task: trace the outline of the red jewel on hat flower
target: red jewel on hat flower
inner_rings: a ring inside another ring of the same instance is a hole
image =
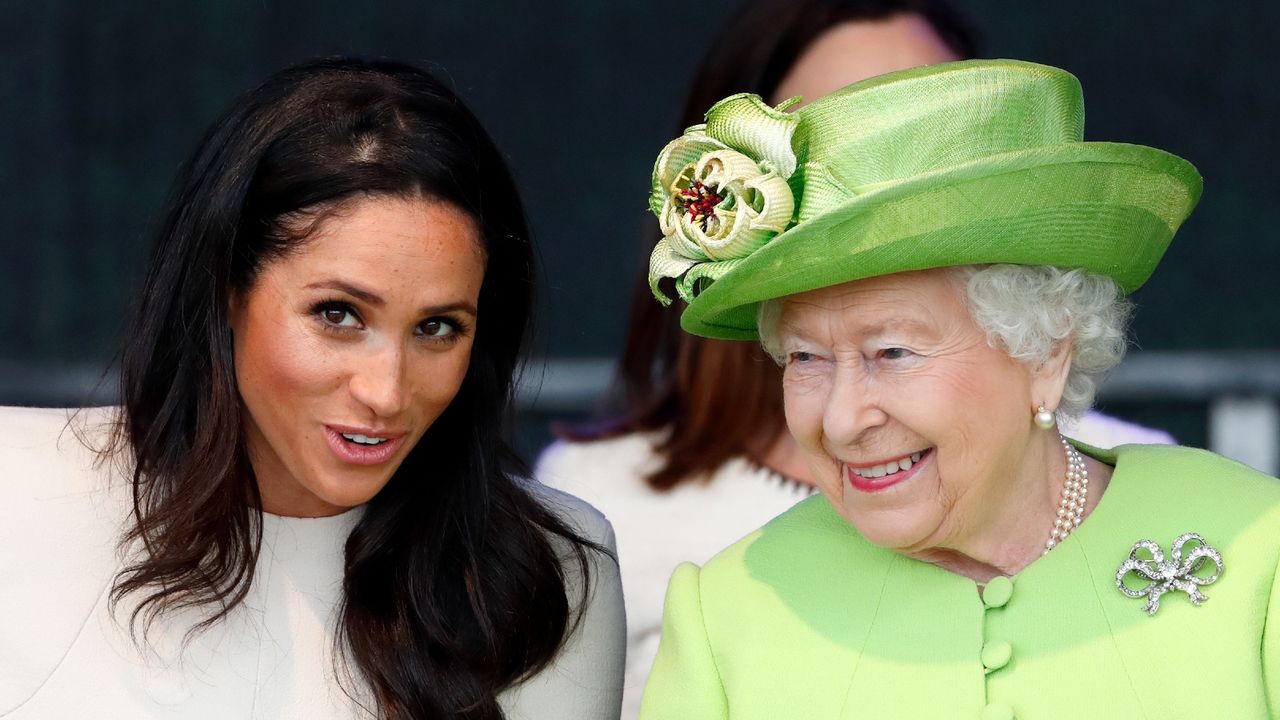
[[[694,180],[689,187],[679,193],[678,201],[685,209],[693,221],[699,224],[705,232],[708,228],[708,220],[715,220],[715,207],[725,199],[698,180]]]
[[[658,218],[663,237],[651,253],[649,281],[656,298],[665,303],[671,302],[657,287],[662,278],[677,278],[676,291],[686,300],[691,300],[701,286],[713,281],[790,226],[796,202],[787,181],[796,168],[797,159],[790,143],[798,118],[785,110],[793,101],[772,108],[755,95],[739,94],[721,101],[708,111],[706,124],[693,126],[663,149],[655,163],[649,207]]]

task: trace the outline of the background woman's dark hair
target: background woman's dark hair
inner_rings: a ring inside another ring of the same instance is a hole
[[[161,613],[184,607],[208,608],[202,628],[218,621],[245,599],[261,544],[261,502],[242,440],[242,407],[236,386],[227,313],[230,294],[250,287],[263,264],[306,243],[296,220],[358,196],[420,197],[452,203],[477,221],[487,258],[471,361],[458,395],[367,508],[346,542],[344,596],[338,633],[348,661],[372,689],[375,711],[385,718],[501,718],[496,693],[547,665],[561,646],[577,615],[565,576],[578,572],[587,589],[588,551],[599,551],[544,507],[513,479],[525,470],[503,438],[520,346],[526,335],[533,288],[533,260],[525,218],[509,170],[477,120],[449,90],[425,72],[400,64],[332,58],[284,70],[241,98],[211,130],[180,177],[153,253],[120,363],[124,416],[112,450],[133,460],[134,525],[123,542],[145,547],[115,580],[113,603],[135,592],[141,598],[131,618],[146,627]],[[575,562],[564,568],[558,560],[567,542]]]
[[[776,365],[756,343],[711,340],[685,334],[678,328],[682,305],[664,308],[653,299],[644,267],[633,286],[627,341],[619,365],[618,384],[627,409],[621,416],[602,424],[561,431],[562,436],[577,440],[601,439],[635,432],[664,431],[655,449],[662,461],[646,479],[654,489],[665,490],[685,481],[708,475],[725,462],[740,455],[758,460],[784,429],[780,373]],[[804,51],[822,34],[843,22],[886,19],[895,15],[917,13],[960,59],[977,56],[976,34],[958,13],[942,0],[748,0],[714,39],[694,78],[677,131],[703,121],[703,115],[716,101],[738,92],[752,92],[768,100]],[[650,237],[646,250],[656,241]]]

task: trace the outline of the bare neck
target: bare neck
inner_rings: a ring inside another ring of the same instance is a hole
[[[1044,545],[1053,527],[1065,479],[1065,457],[1061,464],[1051,463],[1052,475],[1045,492],[1028,492],[1027,497],[1033,499],[1030,504],[1013,502],[981,530],[970,535],[962,535],[954,542],[907,550],[904,554],[983,584],[994,577],[1015,575],[1044,555]],[[1110,481],[1112,467],[1086,456],[1085,461],[1090,480],[1084,513],[1085,518],[1096,508]]]

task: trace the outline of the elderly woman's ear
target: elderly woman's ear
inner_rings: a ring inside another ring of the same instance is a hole
[[[1071,367],[1072,351],[1070,340],[1062,340],[1054,344],[1051,355],[1041,363],[1031,369],[1031,390],[1030,405],[1034,413],[1041,406],[1051,412],[1055,411],[1060,405]]]

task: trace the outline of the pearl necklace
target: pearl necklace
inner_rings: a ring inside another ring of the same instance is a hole
[[[1060,438],[1065,449],[1068,467],[1055,522],[1042,554],[1046,554],[1069,535],[1083,521],[1088,491],[1088,472],[1082,456],[1065,438]]]

